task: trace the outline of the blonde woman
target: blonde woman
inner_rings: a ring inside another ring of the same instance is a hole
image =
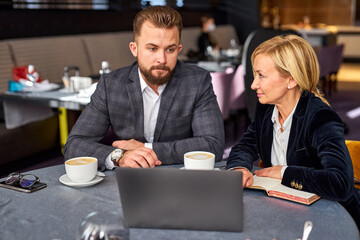
[[[345,144],[343,123],[339,116],[333,111],[326,101],[319,93],[316,86],[319,78],[319,66],[316,55],[312,47],[303,38],[293,35],[277,36],[261,44],[252,54],[252,63],[254,74],[254,80],[251,87],[257,92],[258,102],[254,119],[246,132],[239,141],[232,149],[228,161],[227,168],[243,172],[243,186],[249,186],[253,184],[252,163],[260,158],[265,168],[255,171],[255,175],[281,179],[282,185],[314,193],[326,199],[337,201],[342,204],[353,217],[359,228],[360,220],[360,197],[354,187],[352,162]]]

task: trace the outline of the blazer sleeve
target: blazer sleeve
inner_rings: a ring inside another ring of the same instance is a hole
[[[193,83],[191,83],[193,88],[197,88],[197,94],[193,104],[193,108],[191,114],[191,116],[187,121],[191,121],[191,129],[192,133],[190,137],[180,139],[176,139],[172,141],[163,141],[161,140],[153,143],[153,148],[158,157],[162,162],[164,164],[183,163],[183,154],[190,151],[208,151],[214,153],[216,157],[216,161],[221,161],[224,149],[225,138],[224,135],[224,125],[222,117],[211,82],[211,77],[209,73],[204,70],[199,80]],[[178,119],[177,126],[178,131],[181,130],[181,121],[186,121],[183,119],[184,120]],[[179,91],[186,91],[180,87]]]
[[[253,162],[257,160],[259,158],[258,155],[256,135],[256,130],[255,123],[254,119],[249,126],[247,130],[241,138],[239,142],[235,145],[233,147],[231,150],[227,163],[227,167],[226,168],[228,169],[236,167],[244,167],[248,169],[250,171],[252,170]]]
[[[227,169],[238,167],[244,167],[251,171],[253,166],[253,163],[260,158],[261,153],[260,148],[265,146],[258,146],[265,142],[269,145],[271,141],[265,141],[259,138],[264,138],[263,127],[268,126],[263,123],[267,121],[268,115],[271,116],[272,110],[271,106],[267,105],[261,104],[257,102],[255,113],[255,116],[247,130],[243,135],[238,143],[234,145],[229,156],[227,165]]]
[[[99,170],[105,170],[105,158],[115,149],[114,147],[105,145],[99,142],[106,134],[110,125],[106,100],[105,82],[102,76],[98,83],[97,88],[91,97],[91,101],[77,120],[70,133],[64,148],[64,158],[67,159],[80,156],[90,156],[98,158]]]
[[[351,194],[353,183],[353,176],[352,163],[345,142],[343,134],[343,124],[341,120],[335,112],[329,108],[322,108],[314,113],[308,120],[303,123],[307,132],[306,139],[307,146],[305,145],[303,153],[299,156],[293,155],[296,161],[305,163],[302,165],[297,164],[288,166],[284,173],[282,184],[291,187],[291,182],[297,183],[303,186],[302,190],[315,193],[322,197],[332,200],[341,201],[348,199]],[[320,168],[314,167],[316,162],[320,162]]]

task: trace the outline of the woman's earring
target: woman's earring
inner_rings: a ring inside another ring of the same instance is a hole
[[[289,91],[291,88],[290,86],[287,87]]]

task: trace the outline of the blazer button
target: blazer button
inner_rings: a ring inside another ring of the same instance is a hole
[[[297,188],[298,190],[299,185],[297,182],[295,185],[296,190]]]
[[[290,184],[292,188],[293,187],[295,186],[295,182],[293,181],[292,180]]]
[[[299,184],[298,188],[300,191],[303,187],[303,185],[301,184]]]

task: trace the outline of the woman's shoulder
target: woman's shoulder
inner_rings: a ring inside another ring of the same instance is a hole
[[[306,96],[308,100],[305,105],[301,105],[302,111],[300,108],[299,112],[304,115],[306,121],[310,122],[312,126],[316,127],[321,125],[327,123],[333,122],[342,123],[342,121],[338,114],[326,103],[324,102],[318,97],[311,93]]]
[[[307,108],[307,112],[314,114],[318,113],[319,112],[328,112],[328,114],[333,114],[337,115],[337,113],[332,108],[329,104],[325,103],[322,99],[316,96],[312,93],[309,93],[308,96],[308,100],[306,108]]]

